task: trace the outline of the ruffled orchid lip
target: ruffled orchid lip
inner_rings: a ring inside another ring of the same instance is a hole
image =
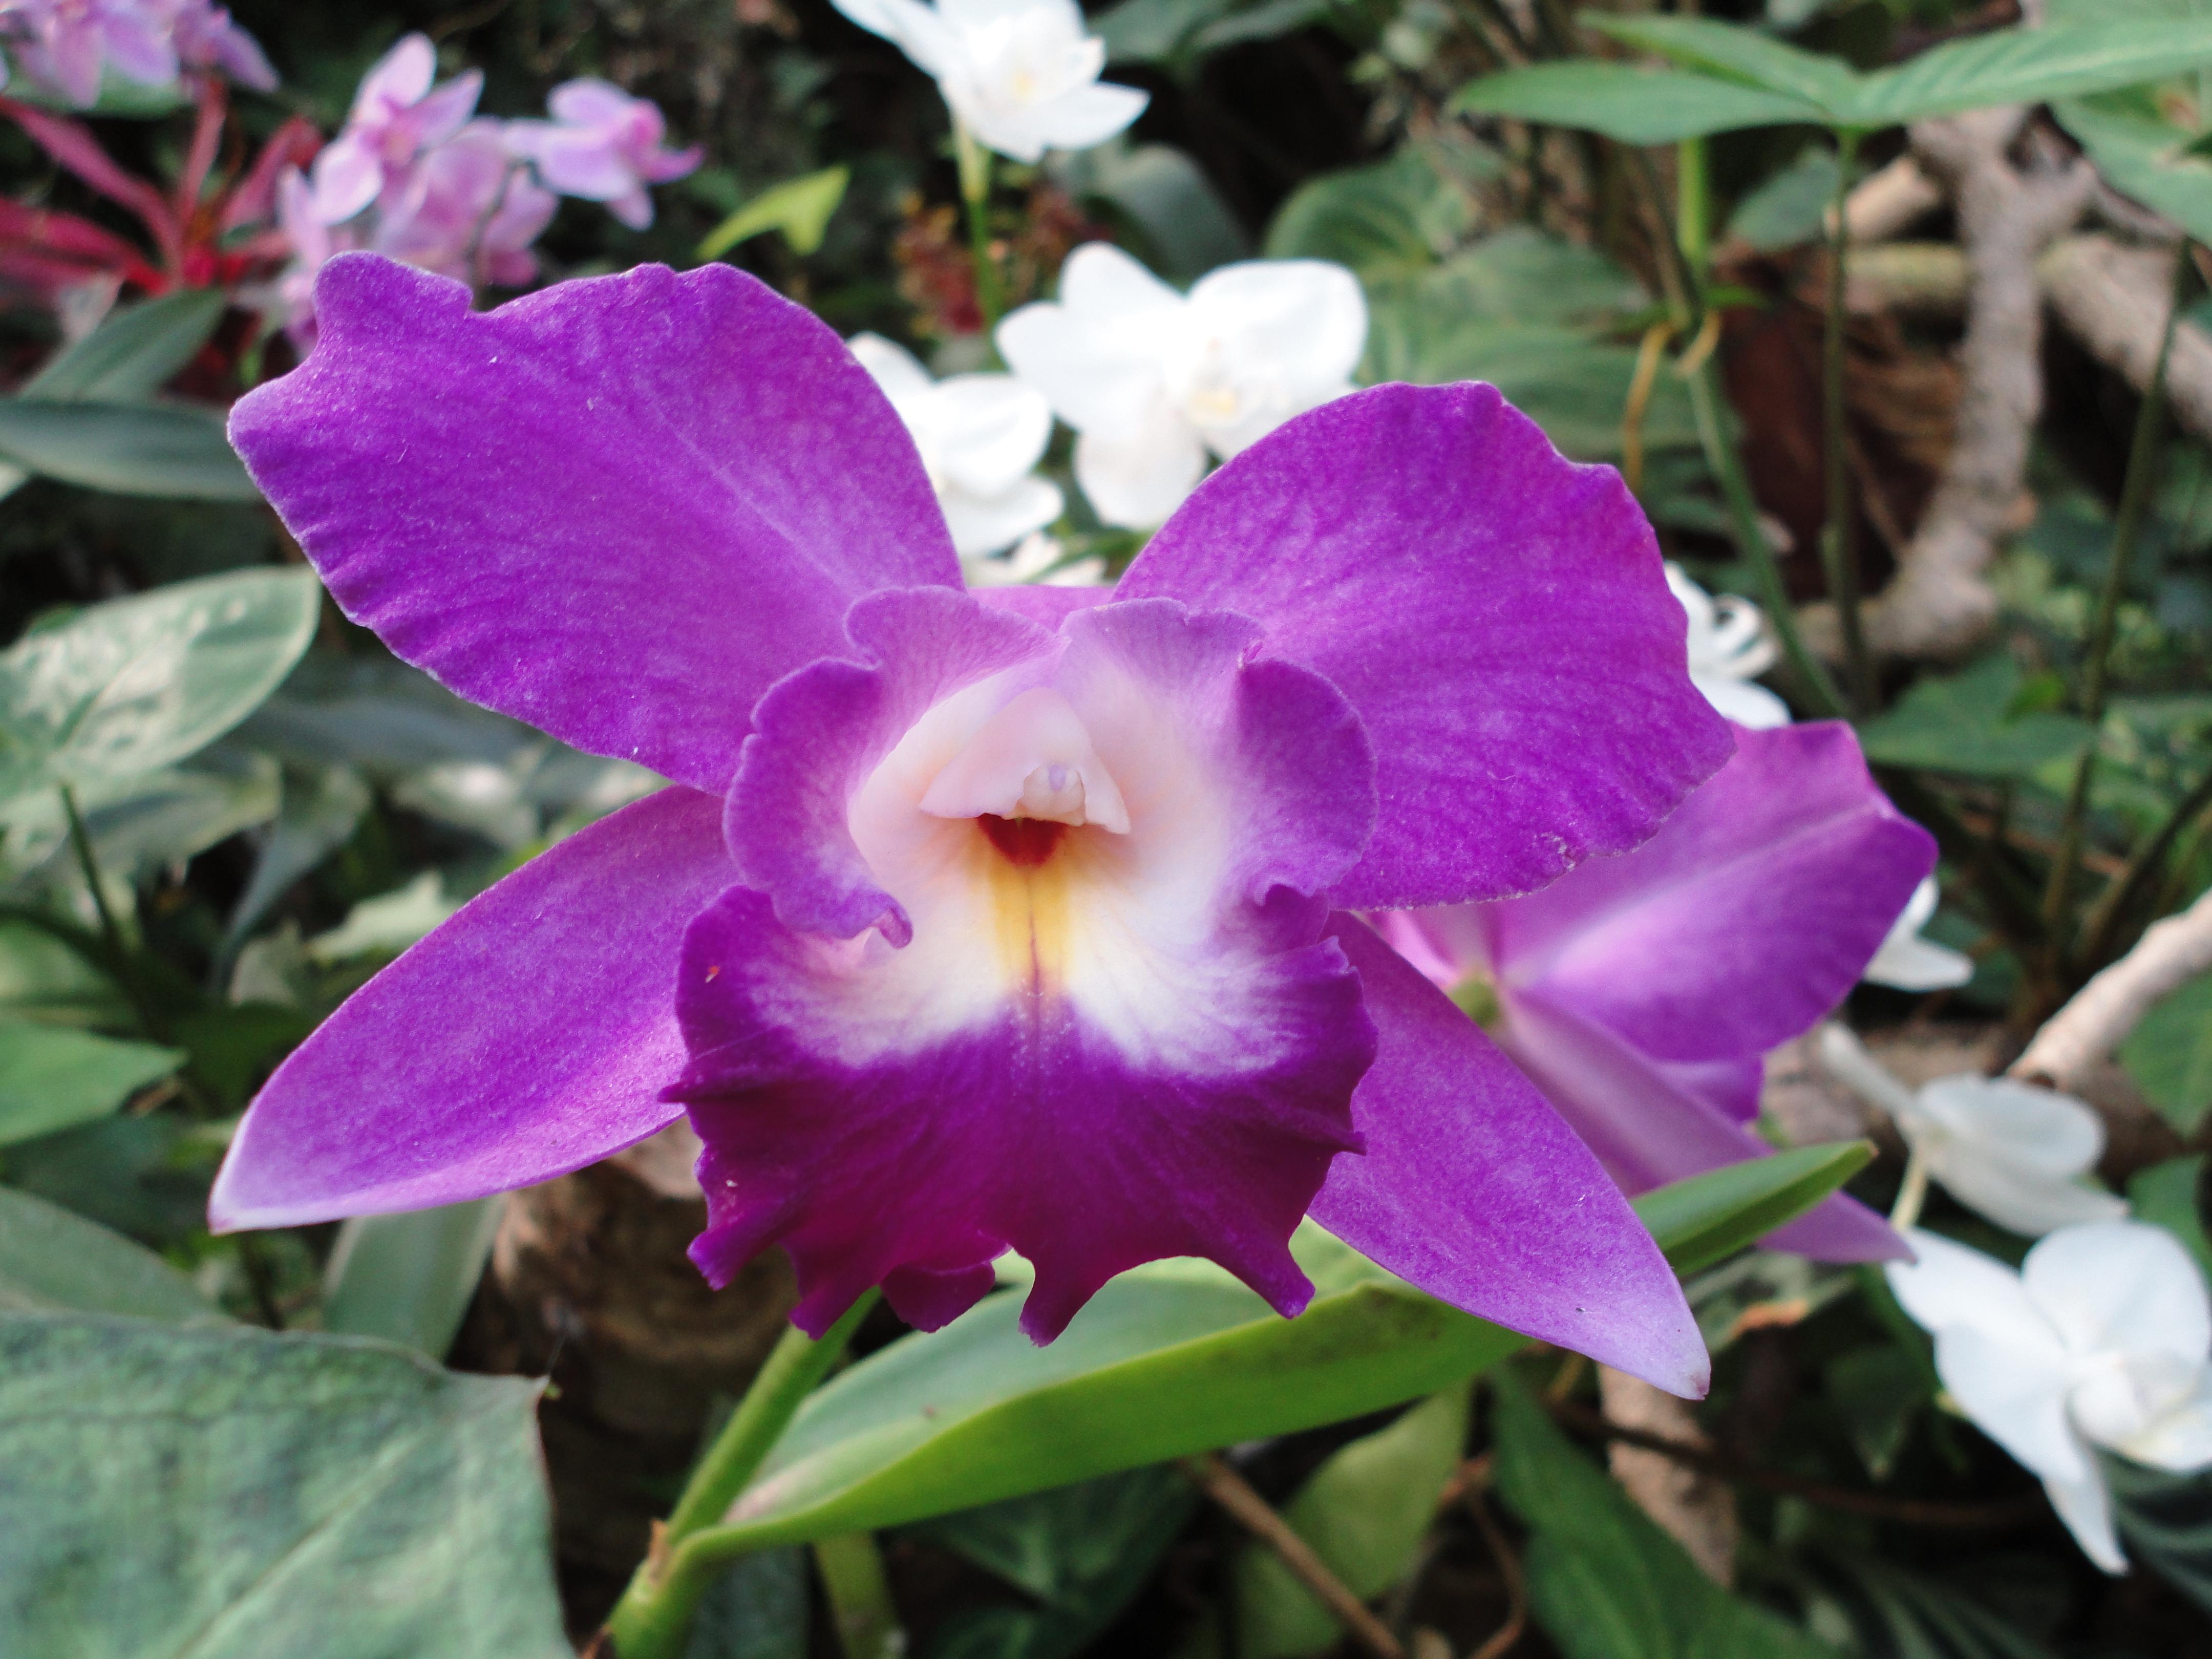
[[[1571,466],[1490,387],[1382,388],[1338,400],[1261,439],[1201,486],[1109,596],[969,595],[915,446],[872,380],[818,321],[727,266],[578,281],[477,314],[464,288],[361,255],[338,256],[318,281],[322,341],[302,368],[240,400],[234,440],[344,611],[452,688],[592,751],[638,760],[685,786],[556,847],[422,942],[305,1046],[253,1105],[225,1171],[226,1220],[448,1201],[559,1174],[650,1132],[680,1098],[700,1130],[711,1222],[695,1254],[714,1278],[771,1242],[792,1252],[812,1330],[878,1282],[915,1323],[939,1325],[988,1289],[990,1259],[1011,1244],[1037,1266],[1027,1327],[1047,1339],[1114,1273],[1168,1255],[1210,1256],[1289,1313],[1310,1293],[1285,1243],[1308,1207],[1358,1249],[1455,1304],[1688,1391],[1703,1386],[1704,1353],[1674,1275],[1599,1164],[1462,1015],[1336,906],[1454,902],[1536,887],[1583,857],[1632,848],[1728,753],[1729,738],[1683,670],[1680,624],[1649,528],[1612,472]],[[647,898],[636,881],[656,868],[681,876]]]

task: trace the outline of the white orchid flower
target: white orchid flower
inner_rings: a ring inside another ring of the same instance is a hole
[[[1059,488],[1033,473],[1049,441],[1053,416],[1042,394],[1004,374],[966,374],[936,381],[909,352],[879,336],[866,332],[849,340],[848,346],[886,395],[914,439],[951,531],[956,550],[964,559],[1003,550],[1060,516],[1064,500]]]
[[[1133,528],[1161,525],[1200,480],[1208,450],[1226,460],[1291,418],[1352,390],[1352,376],[1364,347],[1369,318],[1358,281],[1341,265],[1304,259],[1234,263],[1205,276],[1185,297],[1111,244],[1089,243],[1077,248],[1062,268],[1059,301],[1024,306],[999,325],[996,344],[1016,374],[1043,392],[1056,413],[1079,434],[1074,460],[1077,480],[1102,520]]]
[[[1915,1091],[1897,1079],[1844,1027],[1831,1023],[1820,1035],[1821,1060],[1834,1075],[1892,1118],[1926,1174],[1968,1206],[2010,1231],[2032,1237],[2075,1224],[2109,1221],[2127,1214],[2125,1200],[2081,1182],[2103,1154],[2106,1131],[2099,1115],[2079,1099],[2015,1079],[1964,1074],[1936,1079]]]
[[[1009,553],[1002,556],[984,556],[963,559],[963,574],[970,589],[1030,584],[1049,586],[1099,586],[1106,582],[1105,560],[1094,555],[1064,562],[1066,550],[1058,539],[1040,532],[1030,534]]]
[[[2054,1508],[2092,1561],[2111,1574],[2128,1570],[2113,1524],[2111,1500],[2094,1448],[2109,1449],[2142,1464],[2179,1474],[2212,1464],[2212,1310],[2200,1272],[2183,1246],[2162,1228],[2127,1221],[2106,1221],[2057,1231],[2030,1250],[2019,1273],[1972,1249],[1917,1229],[1907,1232],[1917,1261],[1887,1267],[1887,1282],[1909,1316],[1935,1335],[1936,1364],[1946,1389],[1970,1419],[2042,1480]]]
[[[1034,164],[1048,149],[1081,149],[1099,144],[1127,128],[1146,106],[1149,94],[1134,88],[1097,82],[1107,56],[1104,43],[1086,33],[1084,16],[1075,0],[939,0],[933,6],[916,0],[832,0],[856,24],[894,42],[921,69],[933,77],[960,126],[977,143],[1011,159]]]
[[[1777,649],[1765,629],[1763,614],[1751,601],[1734,595],[1711,596],[1671,561],[1664,567],[1668,584],[1687,616],[1687,651],[1691,681],[1717,712],[1741,726],[1765,730],[1792,723],[1789,708],[1780,697],[1753,681],[1776,662]]]
[[[1938,883],[1932,875],[1919,884],[1862,976],[1869,981],[1915,993],[1962,986],[1973,977],[1973,959],[1964,953],[1921,937],[1920,931],[1933,915],[1939,900]]]

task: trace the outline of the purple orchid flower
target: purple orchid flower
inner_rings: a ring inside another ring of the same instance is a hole
[[[91,106],[98,99],[104,72],[110,68],[125,79],[143,85],[163,86],[174,82],[180,72],[170,18],[171,6],[160,0],[24,0],[8,9],[8,20],[18,37],[12,45],[20,67],[33,82],[80,106]]]
[[[402,179],[418,155],[458,133],[473,113],[482,85],[482,72],[472,69],[434,88],[436,52],[427,35],[414,33],[404,37],[362,77],[343,131],[316,156],[312,174],[315,214],[325,224],[338,224],[362,212]]]
[[[647,186],[680,179],[697,168],[704,152],[698,145],[679,151],[665,149],[665,119],[652,100],[632,97],[608,82],[580,78],[555,88],[548,100],[553,121],[520,120],[508,124],[506,140],[514,155],[533,163],[544,185],[562,194],[602,203],[624,224],[641,231],[653,222],[653,204]]]
[[[692,1255],[714,1283],[775,1243],[794,1259],[802,1328],[819,1333],[872,1284],[913,1324],[935,1328],[982,1297],[1008,1247],[1036,1264],[1024,1328],[1048,1340],[1113,1273],[1174,1254],[1211,1257],[1290,1315],[1311,1294],[1285,1243],[1303,1214],[1447,1302],[1689,1393],[1705,1386],[1705,1352],[1673,1273],[1597,1160],[1471,1022],[1348,911],[1516,893],[1641,841],[1729,752],[1729,732],[1687,680],[1680,619],[1649,527],[1612,470],[1571,465],[1490,386],[1377,387],[1287,423],[1203,483],[1113,589],[965,589],[928,477],[896,412],[831,330],[735,269],[638,267],[471,313],[465,288],[362,252],[323,268],[320,342],[305,365],[237,404],[232,439],[345,611],[460,694],[676,781],[548,850],[469,904],[358,992],[277,1070],[242,1121],[210,1199],[211,1222],[229,1230],[442,1204],[553,1177],[642,1139],[690,1108],[710,1219]]]
[[[1640,848],[1623,857],[1585,863],[1541,891],[1496,902],[1381,917],[1382,936],[1475,1014],[1631,1194],[1773,1151],[1756,1133],[1764,1053],[1810,1029],[1848,994],[1936,854],[1931,836],[1893,808],[1873,781],[1850,727],[1828,722],[1764,730],[1737,729],[1735,756]],[[1840,1194],[1771,1236],[1772,1245],[1822,1259],[1860,1261],[1905,1256],[1904,1244],[1880,1218]]]
[[[411,264],[471,283],[520,287],[534,279],[538,264],[530,246],[550,222],[558,205],[555,197],[532,181],[507,153],[498,121],[483,119],[471,121],[452,137],[426,152],[414,163],[379,214],[373,248]]]
[[[218,70],[236,83],[266,93],[278,85],[277,74],[255,38],[234,21],[228,9],[208,0],[185,0],[173,18],[173,41],[180,62],[189,67]]]

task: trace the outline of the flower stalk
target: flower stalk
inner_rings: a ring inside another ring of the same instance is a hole
[[[956,118],[953,126],[959,182],[968,225],[977,300],[987,341],[993,336],[1006,308],[1003,288],[992,245],[989,222],[992,154],[979,143],[965,125]]]
[[[2191,267],[2187,240],[2177,251],[2171,301],[2153,371],[2138,410],[2107,566],[2092,618],[2079,709],[2092,730],[2069,787],[2059,839],[2044,898],[2046,994],[2055,994],[2067,955],[2066,915],[2086,840],[2087,808],[2096,767],[2109,684],[2110,657],[2116,633],[2118,609],[2125,587],[2155,481],[2159,445],[2165,428],[2166,373]]]
[[[1844,372],[1847,225],[1845,210],[1860,135],[1847,128],[1838,134],[1838,178],[1828,221],[1829,256],[1823,351],[1823,430],[1826,519],[1820,535],[1820,551],[1832,599],[1837,609],[1851,699],[1858,714],[1871,712],[1875,700],[1875,679],[1863,628],[1851,497]]]
[[[608,1621],[605,1632],[620,1659],[663,1659],[680,1653],[693,1613],[710,1576],[683,1547],[694,1535],[720,1522],[781,1437],[803,1401],[836,1363],[878,1297],[872,1289],[817,1340],[794,1327],[787,1329],[728,1421],[697,1465],[674,1509]]]

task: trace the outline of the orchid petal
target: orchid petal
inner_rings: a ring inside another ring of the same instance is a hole
[[[2203,1276],[2185,1247],[2166,1229],[2140,1222],[2106,1221],[2054,1232],[2029,1251],[2021,1271],[2026,1290],[2071,1350],[2084,1353],[2113,1351],[2131,1355],[2171,1355],[2193,1366],[2203,1365],[2212,1346],[2212,1315]]]
[[[1677,1281],[1654,1240],[1591,1154],[1474,1024],[1356,919],[1340,915],[1332,930],[1359,975],[1364,1001],[1377,1029],[1376,1060],[1353,1096],[1353,1122],[1368,1144],[1365,1154],[1338,1157],[1310,1212],[1324,1227],[1402,1278],[1465,1311],[1582,1352],[1687,1397],[1702,1396],[1710,1379],[1709,1358]]]
[[[1165,335],[1180,327],[1184,299],[1129,255],[1109,243],[1091,242],[1075,248],[1061,270],[1059,301],[1026,305],[1003,319],[994,338],[1014,374],[1042,392],[1060,418],[1080,433],[1125,438],[1135,435],[1155,419],[1155,403],[1164,395],[1162,368]]]
[[[2129,1571],[2129,1564],[2116,1532],[2110,1495],[2101,1470],[2092,1461],[2085,1474],[2064,1479],[2045,1476],[2043,1485],[2052,1508],[2088,1559],[2106,1573],[2119,1577]]]
[[[1149,103],[1149,93],[1115,83],[1096,83],[1074,88],[1037,111],[1034,118],[1039,136],[1045,148],[1082,149],[1099,145],[1126,129],[1142,114]]]
[[[1675,1060],[1726,1059],[1760,1053],[1806,1030],[1849,992],[1901,905],[1936,857],[1931,836],[1897,812],[1871,780],[1851,728],[1838,721],[1739,733],[1735,756],[1681,806],[1649,842],[1624,857],[1588,862],[1548,889],[1498,905],[1494,922],[1502,977],[1603,1024],[1653,1058]]]
[[[960,489],[948,489],[939,500],[954,545],[963,559],[1000,552],[1061,517],[1065,504],[1060,488],[1042,478],[1022,477],[996,495],[974,495]]]
[[[2201,1370],[2193,1391],[2146,1427],[2116,1444],[2116,1449],[2136,1462],[2176,1473],[2189,1472],[2212,1465],[2212,1365]]]
[[[1162,595],[1255,617],[1267,631],[1267,650],[1325,674],[1360,713],[1376,747],[1383,808],[1375,842],[1334,898],[1344,908],[1397,908],[1493,897],[1537,888],[1585,858],[1632,848],[1726,758],[1732,741],[1683,668],[1681,611],[1669,593],[1650,527],[1613,471],[1564,461],[1536,426],[1488,386],[1382,386],[1330,403],[1277,429],[1204,483],[1131,566],[1118,590],[1127,598]]]
[[[1684,1088],[1673,1073],[1577,1012],[1527,994],[1505,996],[1498,1035],[1502,1046],[1626,1190],[1633,1194],[1771,1152],[1775,1150],[1730,1110],[1696,1089]],[[1838,1193],[1766,1238],[1767,1245],[1825,1261],[1884,1261],[1904,1254],[1904,1245],[1886,1223],[1848,1196]]]
[[[1972,980],[1975,970],[1972,957],[1919,937],[1919,931],[1934,915],[1939,901],[1939,886],[1932,874],[1919,884],[1863,975],[1870,981],[1915,993],[1958,987]]]
[[[1130,436],[1085,432],[1076,440],[1074,472],[1083,493],[1100,518],[1109,523],[1141,529],[1164,523],[1188,496],[1205,471],[1206,448],[1197,432],[1162,401],[1159,415]]]
[[[854,599],[881,586],[959,583],[958,567],[929,487],[898,418],[832,331],[752,278],[719,264],[678,276],[657,265],[566,284],[474,315],[466,287],[365,254],[342,254],[325,267],[316,289],[322,341],[304,366],[241,398],[232,416],[233,441],[347,613],[450,687],[592,752],[640,761],[666,775],[718,792],[728,785],[751,704],[782,674],[844,648],[842,615]]]
[[[360,989],[275,1072],[238,1127],[210,1201],[210,1223],[220,1231],[281,1226],[452,1203],[549,1179],[601,1158],[653,1133],[678,1115],[659,1097],[684,1062],[672,997],[684,928],[734,873],[721,844],[716,799],[677,787],[629,805],[559,843],[471,902]]]
[[[2046,1327],[2034,1342],[2015,1341],[1994,1333],[1986,1317],[1978,1324],[1947,1326],[1935,1331],[1936,1367],[1943,1384],[1975,1425],[2032,1472],[2047,1480],[2073,1482],[2094,1468],[2094,1458],[2068,1420],[2063,1356]],[[1890,1267],[1892,1280],[1906,1269]]]

